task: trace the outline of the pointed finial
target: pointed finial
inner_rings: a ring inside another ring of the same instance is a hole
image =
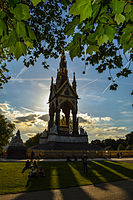
[[[76,92],[76,86],[78,85],[76,85],[75,72],[73,74],[73,79],[72,86],[73,84],[73,88]]]
[[[75,81],[75,71],[73,74],[73,81]]]
[[[66,60],[65,53],[64,49],[62,49],[61,62],[62,63]]]
[[[51,77],[51,86],[53,83],[53,77]]]

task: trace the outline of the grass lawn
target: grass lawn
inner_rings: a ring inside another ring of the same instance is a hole
[[[115,181],[120,180],[133,178],[133,164],[131,163],[120,162],[104,161],[98,161],[100,162],[93,161],[89,161],[88,164],[88,172],[86,175],[83,173],[83,169],[82,162],[69,162],[71,163],[63,162],[40,162],[39,165],[43,166],[45,171],[46,177],[44,177],[28,178],[29,170],[25,171],[23,175],[21,172],[25,164],[26,163],[20,162],[0,162],[0,194],[13,193],[23,192],[26,191],[45,190],[50,189],[70,187],[73,186],[86,185],[94,183],[98,183]]]

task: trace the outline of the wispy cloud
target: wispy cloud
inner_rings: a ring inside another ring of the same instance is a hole
[[[107,87],[104,89],[102,93],[104,94],[107,90],[112,84],[112,83],[113,82],[109,83]],[[122,69],[126,68],[129,63],[130,65],[130,61],[128,62],[127,63]],[[116,76],[113,80],[115,81],[118,77]]]
[[[91,81],[84,85],[78,88],[77,91],[78,91],[85,88],[89,85],[97,81],[99,79],[94,79],[96,80]]]
[[[127,116],[127,117],[131,117],[132,116],[133,118],[133,111],[123,111],[119,113],[122,113],[120,114]]]
[[[25,107],[21,107],[22,109],[30,112],[36,112],[33,110]]]
[[[22,75],[28,68],[24,66],[17,75],[14,79],[15,80],[17,80],[21,74]],[[11,78],[11,80],[12,80],[12,79]]]
[[[10,81],[50,81],[52,79],[50,78],[17,78],[13,79],[10,79]]]

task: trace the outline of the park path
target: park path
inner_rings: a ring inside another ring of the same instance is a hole
[[[74,187],[65,189],[59,189],[44,191],[31,192],[15,194],[1,195],[0,196],[0,200],[133,200],[133,179],[129,179],[131,180],[126,180],[108,183],[106,183],[91,185],[78,187]]]

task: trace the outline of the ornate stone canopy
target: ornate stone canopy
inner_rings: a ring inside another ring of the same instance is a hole
[[[54,123],[57,127],[57,130],[58,134],[62,135],[66,135],[70,134],[70,123],[69,125],[70,119],[70,112],[72,115],[72,135],[79,135],[78,130],[78,124],[77,113],[78,109],[77,104],[78,96],[76,90],[76,85],[75,72],[73,75],[73,79],[72,86],[69,81],[68,74],[66,59],[64,50],[63,49],[60,63],[60,67],[57,71],[57,74],[56,83],[53,83],[53,78],[52,76],[51,83],[49,101],[49,114],[50,118],[48,126],[49,132],[54,125]],[[62,112],[62,116],[61,114]]]

